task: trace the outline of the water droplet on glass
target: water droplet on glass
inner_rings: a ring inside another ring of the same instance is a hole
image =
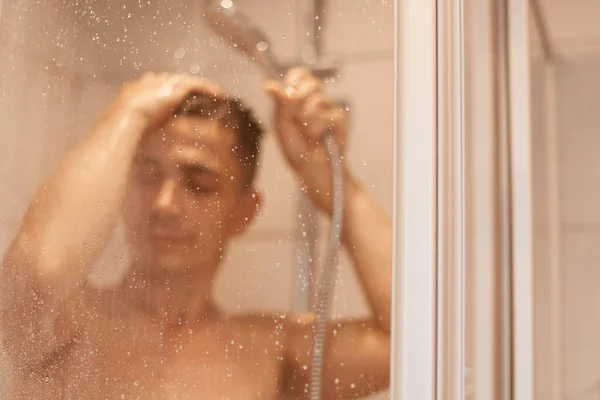
[[[335,378],[334,382],[337,384],[339,384],[339,378]]]
[[[200,70],[200,65],[197,63],[193,63],[190,67],[191,68],[189,70],[191,74],[197,74]]]
[[[262,51],[263,51],[267,50],[268,46],[269,46],[267,42],[263,41],[260,41],[256,46],[257,50]]]
[[[232,8],[233,4],[232,0],[222,0],[220,3],[221,7],[228,9]]]
[[[181,59],[185,56],[186,52],[186,49],[184,48],[180,48],[175,51],[174,56],[175,59]]]

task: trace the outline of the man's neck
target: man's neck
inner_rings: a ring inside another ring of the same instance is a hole
[[[219,318],[219,311],[212,301],[212,290],[214,279],[214,273],[205,272],[206,270],[194,273],[187,271],[175,274],[154,274],[141,272],[137,269],[132,269],[121,286],[122,290],[131,301],[133,306],[137,308],[154,319],[167,329],[175,329],[189,323],[206,322]]]

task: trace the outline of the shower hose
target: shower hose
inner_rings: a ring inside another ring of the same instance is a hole
[[[323,271],[317,293],[314,309],[315,318],[314,339],[309,394],[310,400],[321,400],[322,396],[323,366],[327,329],[335,283],[341,245],[341,236],[343,217],[343,191],[343,172],[340,152],[331,133],[325,135],[325,142],[331,165],[332,189],[332,212],[329,239]],[[308,232],[314,232],[316,227],[308,227]],[[313,255],[309,255],[309,260],[314,259]]]
[[[314,339],[309,394],[310,400],[321,400],[322,388],[323,359],[327,332],[327,328],[335,282],[341,243],[341,237],[343,214],[343,172],[340,152],[330,132],[324,138],[331,164],[332,186],[332,212],[330,234],[322,276],[317,290],[314,309],[315,318]],[[285,69],[274,60],[268,51],[256,51],[258,44],[268,43],[267,38],[234,8],[231,1],[225,6],[225,2],[216,2],[212,0],[206,0],[204,17],[209,19],[212,26],[222,38],[231,43],[247,57],[258,63],[268,77],[276,80],[280,80]],[[308,260],[309,266],[314,258],[314,242],[310,242],[310,233],[314,233],[316,229],[315,219],[309,218],[308,235],[304,236],[309,248]],[[228,34],[224,35],[223,28]]]

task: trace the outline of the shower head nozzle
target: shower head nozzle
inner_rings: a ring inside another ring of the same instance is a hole
[[[210,27],[224,40],[245,56],[258,63],[262,68],[271,78],[280,79],[285,71],[285,69],[273,56],[270,49],[270,44],[265,34],[251,23],[243,14],[238,11],[232,0],[204,0],[204,16],[208,22]]]
[[[278,61],[272,53],[269,40],[263,31],[259,29],[236,8],[233,0],[203,0],[203,15],[211,29],[234,48],[259,65],[269,78],[280,80],[289,68]],[[316,76],[324,79],[337,76],[338,69],[334,61],[326,57],[314,61],[308,65]]]

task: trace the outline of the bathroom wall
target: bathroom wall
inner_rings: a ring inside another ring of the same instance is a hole
[[[33,193],[44,175],[65,153],[75,140],[72,115],[73,105],[78,102],[78,87],[77,76],[70,71],[69,66],[74,56],[75,47],[72,32],[72,12],[62,4],[36,3],[35,9],[24,2],[3,1],[0,16],[0,118],[2,125],[0,136],[0,148],[2,152],[0,159],[0,252],[2,256],[15,231]],[[3,349],[0,353],[0,399],[8,399],[11,379],[10,365]]]
[[[548,168],[552,168],[547,150],[549,135],[547,110],[544,106],[549,95],[542,62],[532,63],[533,134],[534,152],[534,194],[536,301],[536,336],[538,389],[550,395],[550,385],[542,386],[540,382],[549,382],[551,362],[550,335],[554,333],[550,321],[552,312],[559,316],[560,358],[562,398],[584,400],[600,398],[600,363],[597,356],[600,350],[600,309],[596,306],[600,301],[600,252],[598,244],[600,239],[600,162],[597,157],[600,152],[600,122],[597,111],[600,107],[600,83],[597,72],[600,67],[600,53],[581,52],[561,57],[554,61],[557,68],[557,115],[552,116],[558,124],[558,162],[560,196],[556,200],[550,190]],[[550,309],[555,294],[548,291],[551,272],[552,250],[549,240],[549,204],[555,200],[559,201],[560,243],[559,310]]]
[[[600,309],[596,306],[600,301],[600,267],[600,253],[598,245],[600,238],[600,164],[598,157],[600,150],[600,120],[597,116],[600,105],[600,81],[597,76],[600,60],[600,53],[581,52],[560,57],[554,61],[557,69],[557,115],[549,115],[545,105],[550,94],[544,75],[544,62],[540,59],[532,64],[532,116],[533,142],[535,246],[536,346],[536,380],[540,398],[549,398],[553,394],[551,376],[552,363],[556,361],[551,350],[551,335],[556,334],[551,321],[552,313],[560,318],[558,327],[562,398],[584,400],[600,398],[600,363],[597,356],[600,350]],[[550,203],[558,200],[559,208],[560,234],[559,238],[560,270],[558,295],[550,291],[552,252],[549,227]],[[548,151],[549,130],[548,121],[553,118],[558,123],[558,159],[554,161],[557,165],[560,196],[556,200],[551,190],[549,168],[553,168]],[[558,302],[552,296],[559,296],[559,310],[551,308]]]
[[[600,53],[587,52],[559,59],[558,96],[561,162],[561,176],[562,252],[561,286],[562,306],[562,368],[564,376],[564,393],[572,395],[591,389],[595,396],[590,398],[600,398],[600,362],[597,356],[600,351],[600,303],[600,215],[600,135],[600,120],[598,112],[600,108],[600,80],[597,75],[600,68]]]
[[[47,172],[69,149],[83,138],[88,127],[124,81],[146,70],[173,70],[197,73],[213,79],[251,104],[268,129],[271,121],[271,103],[261,90],[259,71],[206,30],[200,17],[199,2],[156,1],[151,6],[135,2],[120,2],[118,7],[108,2],[86,3],[85,8],[78,10],[64,4],[35,11],[27,0],[5,0],[2,12],[1,31],[0,87],[5,95],[1,100],[0,117],[3,121],[0,148],[7,149],[0,159],[0,254],[4,251],[36,186]],[[352,123],[347,157],[355,173],[390,215],[392,207],[393,113],[393,0],[329,0],[324,31],[324,50],[340,63],[340,77],[325,86],[332,95],[348,102]],[[235,243],[228,253],[216,294],[226,308],[237,312],[256,308],[287,309],[293,307],[294,265],[296,185],[275,144],[272,135],[267,135],[261,155],[261,170],[258,184],[264,193],[264,210],[249,233]],[[267,32],[276,55],[291,63],[298,59],[307,36],[306,0],[238,0],[238,6]],[[368,308],[348,260],[344,256],[333,309],[336,315],[364,315]],[[118,233],[100,264],[109,268],[94,277],[103,282],[117,281],[124,270],[118,260],[122,253],[121,239]],[[0,361],[0,398],[6,397],[9,378],[5,361]]]

